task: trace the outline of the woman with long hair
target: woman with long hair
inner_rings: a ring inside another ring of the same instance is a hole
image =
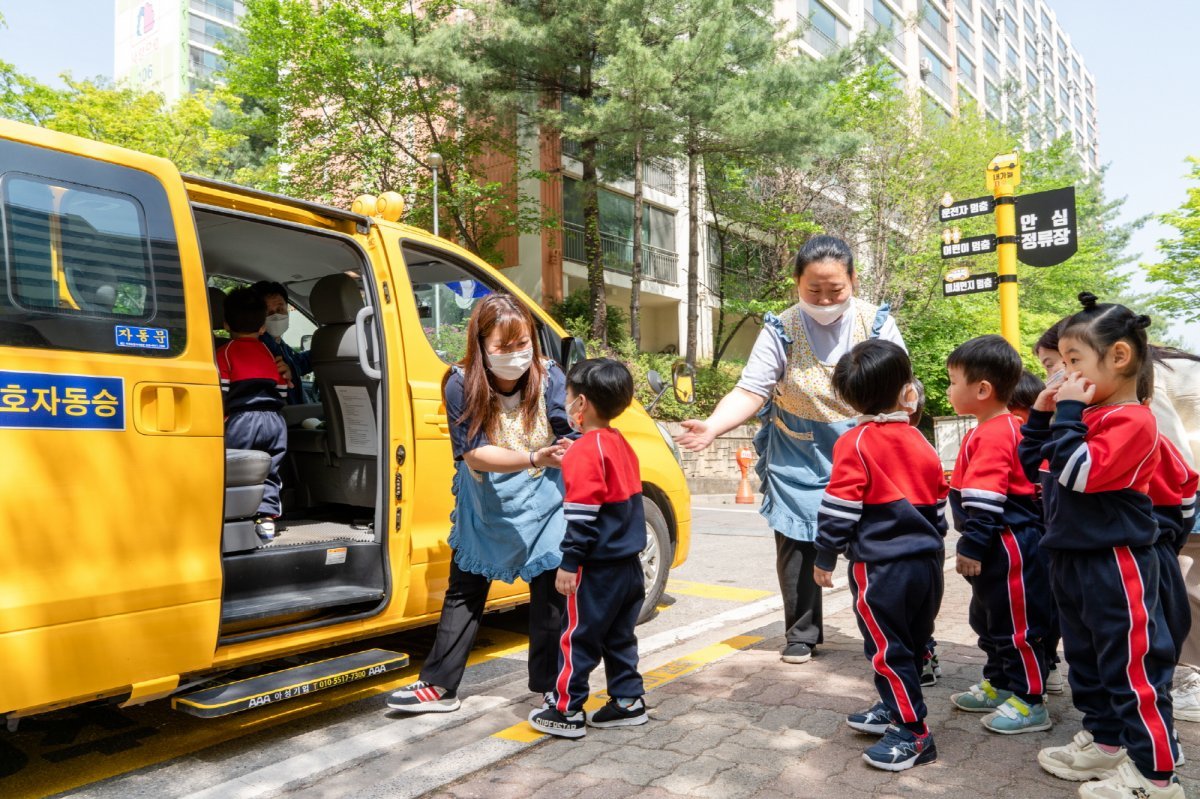
[[[558,668],[557,640],[565,600],[553,587],[565,528],[561,459],[572,434],[565,408],[565,377],[556,363],[541,357],[534,319],[527,308],[510,295],[497,293],[481,299],[468,323],[466,355],[444,377],[443,391],[456,467],[452,490],[455,498],[449,541],[452,552],[450,576],[434,646],[421,671],[419,680],[390,694],[387,707],[410,713],[449,712],[461,707],[457,692],[481,619],[492,580],[513,583],[518,577],[530,583],[529,690],[543,695],[553,690]]]

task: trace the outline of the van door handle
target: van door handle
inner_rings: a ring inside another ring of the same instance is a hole
[[[437,427],[440,433],[448,436],[449,432],[448,416],[445,414],[426,414],[424,418],[424,422],[429,425],[433,425]]]
[[[368,351],[368,336],[366,322],[368,318],[374,317],[376,311],[370,306],[366,306],[358,311],[355,321],[355,327],[357,343],[359,364],[366,376],[375,380],[381,380],[382,376],[381,370],[369,362],[370,355]],[[370,341],[376,341],[374,334],[374,328],[372,325]],[[378,353],[377,345],[374,352]]]
[[[137,385],[134,426],[142,433],[155,434],[172,434],[187,433],[191,428],[191,411],[187,387],[182,386],[147,383]]]

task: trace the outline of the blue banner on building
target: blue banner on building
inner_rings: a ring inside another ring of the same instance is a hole
[[[125,430],[124,378],[34,372],[0,371],[0,428],[79,430]]]

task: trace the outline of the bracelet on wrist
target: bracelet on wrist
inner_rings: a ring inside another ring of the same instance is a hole
[[[535,457],[535,451],[529,451],[529,460],[531,468],[536,468]]]

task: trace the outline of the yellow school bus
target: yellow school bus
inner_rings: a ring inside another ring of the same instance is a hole
[[[544,352],[567,367],[581,347],[500,272],[450,242],[397,222],[398,206],[364,197],[353,212],[181,174],[168,160],[0,119],[0,417],[0,553],[0,716],[8,720],[97,699],[130,705],[170,696],[177,708],[203,716],[219,715],[397,668],[407,663],[405,654],[372,649],[323,660],[317,650],[437,621],[448,579],[452,460],[440,381],[464,345],[463,332],[474,300],[492,291],[511,291],[531,308]],[[210,292],[213,285],[247,284],[275,280],[288,289],[295,347],[312,359],[311,402],[286,407],[290,449],[283,469],[286,532],[269,545],[258,541],[252,524],[265,471],[258,454],[225,449]],[[648,523],[647,606],[652,609],[671,567],[687,558],[690,524],[689,493],[669,436],[636,404],[616,422],[640,456]],[[236,680],[238,667],[303,653],[305,665],[250,680]],[[527,601],[528,586],[495,584],[488,608],[499,609]]]

